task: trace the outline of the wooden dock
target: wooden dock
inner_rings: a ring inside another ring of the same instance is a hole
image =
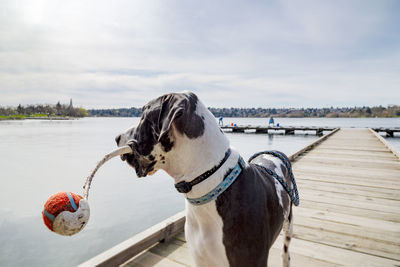
[[[310,131],[314,131],[316,135],[321,136],[322,136],[324,131],[332,131],[337,128],[333,127],[327,127],[305,126],[257,126],[247,125],[229,126],[225,125],[220,128],[227,132],[240,133],[248,132],[259,133],[274,133],[281,132],[283,131],[285,135],[291,135],[295,134],[295,131],[303,131],[301,132]]]
[[[300,194],[300,206],[294,208],[294,237],[290,247],[292,266],[400,266],[400,156],[394,148],[372,130],[366,129],[341,129],[319,139],[311,145],[292,155],[293,168]],[[194,266],[183,233],[184,214],[180,213],[86,262],[82,266],[163,266]],[[282,266],[281,261],[282,238],[280,236],[273,246],[270,253],[269,266]]]

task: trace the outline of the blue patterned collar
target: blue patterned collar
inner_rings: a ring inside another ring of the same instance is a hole
[[[245,167],[245,163],[243,159],[239,155],[239,159],[238,162],[234,168],[232,170],[223,180],[220,184],[208,193],[201,197],[197,198],[187,198],[187,199],[191,204],[196,205],[202,205],[214,200],[226,190],[236,179],[244,168]]]

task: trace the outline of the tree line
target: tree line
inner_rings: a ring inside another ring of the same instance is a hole
[[[365,106],[361,107],[351,107],[309,108],[222,108],[216,108],[210,107],[208,108],[215,117],[272,117],[287,117],[291,118],[314,117],[327,117],[331,118],[336,117],[350,118],[369,117],[400,117],[400,105],[391,105],[386,107],[380,106],[369,107]],[[130,108],[103,109],[91,109],[87,110],[83,108],[76,108],[72,106],[72,99],[69,105],[58,103],[54,105],[26,105],[28,106],[19,105],[16,107],[0,107],[0,116],[31,116],[36,114],[40,114],[50,116],[59,116],[82,117],[90,116],[99,117],[140,117],[142,113],[141,108],[132,107]]]
[[[287,117],[292,118],[315,117],[323,117],[336,118],[340,117],[347,118],[372,117],[400,117],[400,106],[396,105],[391,105],[387,107],[380,106],[370,107],[365,106],[361,107],[346,107],[338,108],[340,107],[320,108],[208,108],[216,117],[222,116],[227,117]]]
[[[16,107],[0,107],[0,116],[6,116],[18,118],[21,118],[33,116],[64,117],[68,116],[69,117],[85,117],[89,115],[86,109],[79,107],[77,108],[73,107],[72,99],[69,104],[62,104],[59,102],[54,105],[47,104],[29,105],[24,106],[20,104]]]
[[[396,105],[392,105],[387,107],[380,106],[370,107],[362,106],[364,107],[347,107],[341,108],[337,107],[323,108],[232,108],[214,108],[210,107],[208,108],[215,117],[272,117],[287,117],[291,118],[314,117],[330,117],[328,118],[337,117],[349,118],[370,117],[400,117],[400,106]],[[108,117],[137,117],[141,116],[141,109],[133,107],[131,108],[109,109],[94,109],[88,110],[89,116]]]
[[[89,116],[102,117],[140,117],[142,113],[142,109],[133,107],[132,108],[128,108],[108,109],[89,109],[88,112]]]

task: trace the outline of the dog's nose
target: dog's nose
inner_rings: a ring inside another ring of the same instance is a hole
[[[117,136],[116,136],[115,140],[118,146],[122,135],[121,134]]]

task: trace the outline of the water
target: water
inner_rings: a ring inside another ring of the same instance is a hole
[[[86,118],[81,120],[67,121],[0,121],[0,266],[74,266],[96,255],[141,231],[184,209],[184,198],[175,191],[172,179],[161,170],[152,177],[137,179],[132,169],[125,163],[118,159],[114,159],[105,164],[95,176],[90,193],[91,217],[89,223],[81,233],[71,237],[61,237],[47,230],[42,222],[41,213],[44,203],[50,195],[59,191],[68,191],[81,193],[85,179],[97,162],[106,153],[115,148],[114,137],[123,130],[137,123],[138,118]],[[281,135],[227,134],[233,146],[237,148],[245,159],[260,150],[277,149],[290,154],[310,143],[318,137],[314,135],[303,135],[287,136]],[[400,126],[400,119],[275,119],[282,125],[342,126],[346,127]],[[225,118],[225,123],[234,122],[238,124],[266,124],[268,119]],[[393,138],[394,143],[400,150],[400,138]]]

